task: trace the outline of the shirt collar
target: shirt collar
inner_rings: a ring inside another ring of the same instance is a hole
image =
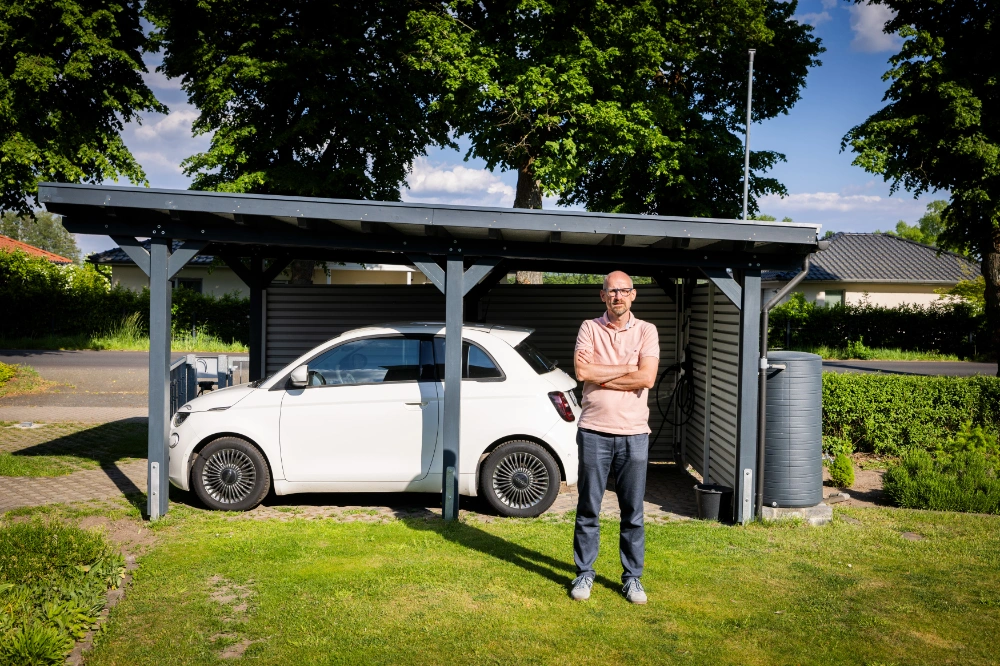
[[[629,317],[624,327],[620,329],[615,328],[612,330],[627,330],[632,327],[635,321],[634,315],[629,310]],[[606,311],[599,320],[602,326],[610,328],[610,322],[607,311]]]

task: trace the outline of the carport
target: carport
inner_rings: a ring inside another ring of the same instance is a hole
[[[39,187],[39,199],[50,211],[64,216],[63,224],[70,232],[110,235],[150,278],[149,435],[149,517],[154,520],[168,512],[169,367],[171,326],[170,278],[200,252],[221,257],[250,286],[250,378],[265,374],[268,285],[295,259],[340,262],[414,264],[443,295],[446,327],[446,366],[443,427],[443,505],[445,519],[457,517],[461,368],[461,328],[467,313],[478,319],[480,303],[510,271],[523,270],[602,274],[616,269],[651,277],[673,308],[673,359],[689,348],[695,377],[695,407],[691,422],[676,435],[680,457],[708,479],[734,487],[734,517],[742,523],[754,517],[757,471],[758,375],[761,365],[761,270],[795,271],[818,246],[817,225],[546,210],[506,209],[47,183]],[[148,252],[137,240],[149,237]]]

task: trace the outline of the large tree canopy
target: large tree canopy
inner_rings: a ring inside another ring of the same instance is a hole
[[[78,261],[80,252],[73,235],[68,232],[62,225],[60,216],[44,211],[36,211],[34,215],[20,215],[9,211],[3,213],[0,217],[0,234],[42,249]]]
[[[884,28],[905,38],[900,52],[889,60],[891,67],[884,77],[890,84],[885,96],[886,106],[847,133],[842,144],[857,153],[854,163],[873,173],[882,174],[894,192],[901,187],[915,194],[941,189],[951,193],[949,205],[942,213],[944,228],[939,237],[946,245],[966,250],[981,257],[986,306],[994,353],[1000,353],[1000,83],[1000,3],[987,0],[873,0],[897,12]]]
[[[564,202],[579,202],[594,210],[736,217],[742,205],[743,126],[745,115],[747,49],[757,48],[754,119],[758,121],[786,112],[798,100],[809,66],[820,64],[816,57],[822,50],[810,27],[791,20],[796,4],[771,0],[695,0],[679,3],[668,0],[448,0],[412,14],[410,24],[419,40],[413,64],[435,74],[441,88],[432,108],[471,140],[471,155],[484,159],[489,167],[514,170],[519,174],[515,207],[540,207],[543,193],[560,196]],[[757,211],[754,197],[770,192],[785,193],[779,182],[759,175],[783,156],[767,151],[752,153],[751,211]]]
[[[411,46],[406,22],[412,3],[400,0],[337,1],[303,0],[149,0],[146,11],[157,27],[155,38],[164,51],[162,71],[171,77],[181,77],[183,88],[200,113],[193,126],[196,132],[213,133],[209,151],[188,158],[183,164],[196,189],[367,199],[396,200],[415,156],[423,153],[430,142],[448,142],[446,122],[428,114],[430,77],[406,67],[403,61]]]
[[[141,111],[166,111],[141,79],[145,70],[141,56],[146,40],[139,23],[139,0],[7,0],[0,5],[0,208],[29,213],[36,200],[37,185],[39,181],[99,182],[124,176],[134,183],[145,182],[144,173],[120,137],[124,123],[139,119]]]

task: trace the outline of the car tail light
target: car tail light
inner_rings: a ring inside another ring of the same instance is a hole
[[[572,408],[564,393],[560,392],[550,392],[548,395],[556,410],[564,421],[573,422],[575,418]]]

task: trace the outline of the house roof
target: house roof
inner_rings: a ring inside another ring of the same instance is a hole
[[[62,264],[68,264],[73,263],[73,260],[25,243],[0,234],[0,251],[10,252],[21,251],[31,256],[43,258],[48,260],[53,263]]]
[[[971,279],[980,274],[980,265],[959,255],[895,236],[879,233],[839,233],[830,239],[830,247],[814,255],[806,281],[831,281],[905,283],[932,283],[953,284],[966,279]],[[765,271],[761,276],[764,281],[789,281],[797,271]]]
[[[116,265],[133,265],[136,263],[119,247],[92,254],[87,257],[87,261],[95,264]],[[214,259],[213,255],[203,255],[199,254],[189,261],[187,265],[202,266],[206,266],[211,265]],[[179,240],[173,240],[171,251],[176,251],[184,242]],[[149,252],[150,245],[150,241],[147,239],[140,244]]]

